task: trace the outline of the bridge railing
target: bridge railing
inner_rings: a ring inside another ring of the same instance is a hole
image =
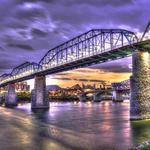
[[[24,63],[18,66],[12,70],[11,74],[6,74],[5,76],[5,74],[0,77],[0,84],[3,84],[8,82],[11,81],[25,77],[33,74],[37,72],[39,72],[39,68],[42,68],[37,64],[32,62],[32,63],[31,63],[28,62]]]
[[[106,48],[104,52],[99,51],[99,50],[95,52],[94,50],[93,53],[94,54],[87,52],[82,52],[84,53],[79,52],[79,57],[76,57],[75,54],[73,54],[70,56],[69,57],[66,61],[66,59],[60,59],[59,61],[53,60],[55,61],[50,61],[52,62],[48,64],[44,64],[41,69],[42,70],[38,70],[41,71],[53,68],[57,66],[57,67],[63,65],[67,63],[74,62],[78,60],[80,60],[84,58],[87,58],[94,55],[100,54],[111,51],[111,48],[108,48],[107,50]],[[122,46],[123,45],[118,45],[114,48],[116,49],[122,47]],[[129,44],[127,41],[123,46],[127,46]]]

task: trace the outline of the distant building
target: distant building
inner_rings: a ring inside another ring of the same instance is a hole
[[[25,82],[19,82],[15,84],[15,89],[18,91],[29,91],[30,89],[30,85],[26,84],[28,83],[24,81]]]

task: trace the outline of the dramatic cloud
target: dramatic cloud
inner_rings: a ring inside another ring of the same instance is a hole
[[[48,35],[48,33],[35,28],[35,30],[33,27],[32,31],[32,35],[35,37],[44,37]]]
[[[106,62],[104,63],[91,66],[90,67],[90,68],[103,70],[104,71],[110,72],[123,73],[131,73],[132,69],[131,71],[132,67],[132,58],[130,57],[126,57],[128,58],[124,58],[113,61]]]
[[[16,44],[12,44],[14,43],[10,44],[7,44],[7,46],[16,48],[23,49],[28,51],[29,50],[34,50],[30,45]]]
[[[100,80],[96,80],[86,79],[82,79],[68,78],[61,78],[63,77],[59,78],[54,77],[54,78],[51,79],[62,80],[63,80],[67,81],[65,80],[69,81],[67,80],[72,81],[74,80],[75,81],[88,82],[93,82],[104,83],[106,81]]]
[[[113,82],[118,82],[129,79],[130,75],[131,77],[131,71],[130,73],[114,72],[109,72],[101,69],[85,68],[81,68],[79,69],[73,70],[65,72],[47,76],[47,84],[53,85],[54,84],[58,84],[62,87],[70,87],[76,84],[80,84],[81,85],[82,83],[89,84],[94,84],[99,85],[104,83],[108,85],[109,85]]]
[[[9,69],[14,67],[26,61],[32,61],[39,62],[40,60],[48,50],[64,42],[69,39],[89,30],[93,28],[122,28],[133,31],[139,34],[143,32],[145,27],[149,20],[150,8],[149,10],[150,1],[146,0],[80,0],[0,0],[0,18],[1,22],[0,27],[1,32],[0,37],[0,56],[1,64],[3,61],[6,65],[0,67],[0,74],[7,72]],[[96,69],[98,72],[98,69],[102,75],[108,72],[119,73],[130,73],[131,69],[130,65],[131,61],[127,57],[127,61],[119,60],[115,62],[111,62],[99,65],[95,65],[91,67],[92,70]],[[76,73],[79,74],[83,72],[77,70]],[[71,74],[69,73],[64,73],[66,76]]]
[[[5,49],[2,47],[0,47],[0,51],[4,51]]]

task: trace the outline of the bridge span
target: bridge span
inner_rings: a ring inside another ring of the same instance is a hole
[[[35,78],[35,88],[32,94],[32,108],[49,108],[49,103],[47,97],[45,75],[57,73],[62,71],[66,71],[72,69],[83,67],[98,63],[103,63],[107,61],[118,59],[129,56],[132,56],[133,64],[133,74],[131,78],[131,106],[130,110],[131,114],[131,119],[136,118],[150,118],[150,96],[149,92],[150,84],[150,76],[149,78],[150,70],[150,34],[150,23],[149,23],[140,41],[138,38],[133,32],[121,29],[94,29],[80,35],[52,49],[48,51],[42,59],[38,63],[30,62],[26,62],[14,68],[10,74],[3,74],[0,78],[0,87],[6,86],[8,87],[8,91],[6,95],[6,105],[16,105],[16,99],[15,88],[14,83],[33,78]]]

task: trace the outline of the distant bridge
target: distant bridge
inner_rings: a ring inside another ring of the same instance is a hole
[[[113,101],[118,101],[119,102],[124,100],[125,99],[130,99],[130,91],[131,89],[130,84],[130,80],[125,80],[121,82],[112,83],[112,97]]]
[[[88,94],[92,94],[92,96],[91,96],[93,101],[96,102],[103,101],[101,100],[106,99],[107,100],[112,99],[111,92],[112,94],[112,89],[110,88],[104,88],[100,89],[95,89],[87,91],[82,91],[79,93],[78,94],[79,100],[82,101],[87,101],[88,100],[87,97]]]
[[[118,91],[129,91],[130,89],[130,80],[125,80],[121,82],[112,83],[112,89]]]

